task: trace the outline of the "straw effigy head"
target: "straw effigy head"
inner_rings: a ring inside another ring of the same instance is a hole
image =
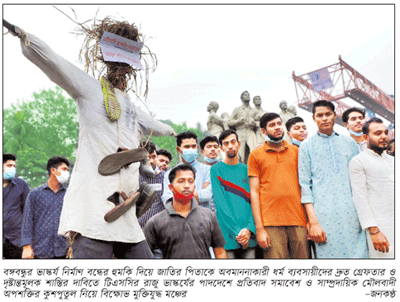
[[[102,20],[95,20],[90,26],[87,22],[78,24],[81,26],[75,32],[75,34],[85,36],[79,57],[85,64],[85,71],[92,74],[95,77],[99,79],[103,76],[112,83],[114,87],[126,92],[131,90],[140,96],[144,81],[144,91],[143,95],[146,96],[149,88],[148,82],[149,70],[154,71],[157,65],[157,60],[155,54],[151,52],[149,48],[144,44],[140,56],[144,69],[145,77],[143,78],[139,70],[130,65],[125,63],[104,61],[99,44],[102,36],[105,31],[112,33],[137,42],[144,43],[144,38],[135,24],[124,21],[117,21],[111,17],[107,17]],[[139,75],[140,83],[136,83]]]

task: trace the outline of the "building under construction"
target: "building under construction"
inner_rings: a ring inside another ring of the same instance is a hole
[[[368,116],[371,117],[378,115],[391,123],[394,128],[395,114],[394,97],[388,95],[345,62],[339,57],[339,62],[329,66],[298,76],[293,72],[292,77],[294,81],[298,100],[299,107],[311,112],[313,103],[318,100],[327,100],[335,103],[337,118],[335,123],[343,125],[341,117],[344,111],[352,106],[346,103],[344,99],[350,98],[361,105],[359,106],[366,110]]]

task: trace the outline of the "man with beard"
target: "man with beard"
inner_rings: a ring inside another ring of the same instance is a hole
[[[365,111],[361,109],[356,107],[352,107],[343,112],[342,116],[342,120],[345,127],[349,130],[350,136],[354,139],[357,144],[361,153],[363,151],[367,148],[362,129],[362,127],[365,121]]]
[[[367,149],[353,158],[349,164],[349,172],[353,196],[353,200],[356,207],[362,228],[370,233],[367,237],[370,258],[394,258],[394,158],[385,152],[388,142],[388,130],[380,118],[372,118],[363,125],[363,136],[367,143]]]
[[[211,167],[210,172],[217,218],[226,242],[224,247],[227,252],[228,258],[235,259],[239,258],[244,259],[255,259],[255,248],[257,244],[255,237],[255,226],[250,203],[249,184],[247,174],[247,166],[238,160],[238,152],[241,143],[238,140],[238,136],[234,130],[229,129],[222,132],[219,138],[220,148],[226,155],[224,159]]]
[[[257,124],[252,115],[254,110],[250,106],[250,95],[248,91],[244,91],[241,95],[242,105],[234,109],[234,110],[228,123],[228,127],[233,127],[236,131],[239,137],[239,141],[241,142],[241,146],[238,153],[239,159],[242,163],[247,163],[248,154],[255,148],[256,136],[255,138],[254,128]]]
[[[288,144],[284,139],[284,127],[280,116],[274,112],[263,115],[260,121],[261,130],[267,139],[263,146],[252,151],[249,157],[248,168],[248,173],[250,184],[250,193],[251,203],[256,229],[256,233],[258,244],[264,251],[264,258],[309,258],[309,250],[307,240],[306,217],[301,201],[301,195],[298,180],[298,147]]]

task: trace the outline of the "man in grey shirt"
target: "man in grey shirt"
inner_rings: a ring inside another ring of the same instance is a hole
[[[216,217],[214,213],[209,209],[199,206],[193,195],[195,188],[195,172],[192,166],[188,164],[182,164],[173,168],[169,175],[169,188],[173,194],[172,199],[169,199],[165,205],[165,210],[154,216],[148,221],[144,229],[146,238],[151,250],[161,249],[165,258],[188,258],[192,259],[211,258],[210,251],[210,247],[212,247],[216,258],[227,258],[226,252],[224,248],[225,241]]]

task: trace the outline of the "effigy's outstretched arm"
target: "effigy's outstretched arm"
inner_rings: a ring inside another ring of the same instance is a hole
[[[155,119],[151,116],[139,108],[136,108],[137,112],[138,124],[139,128],[142,132],[144,135],[148,135],[152,134],[154,136],[176,136],[174,129],[170,126]]]
[[[61,87],[73,98],[77,100],[85,96],[89,88],[99,85],[97,80],[87,74],[82,70],[65,59],[56,53],[43,41],[34,35],[27,33],[23,30],[3,20],[3,25],[14,35],[20,37],[21,46],[23,55],[43,71],[51,81]]]

